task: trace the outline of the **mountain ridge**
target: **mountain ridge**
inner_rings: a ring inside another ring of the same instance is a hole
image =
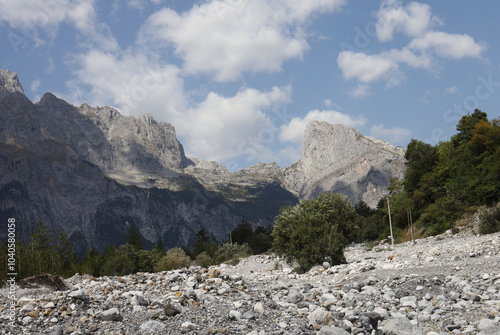
[[[301,199],[311,198],[322,192],[339,192],[348,196],[354,204],[363,199],[373,208],[380,197],[387,193],[388,179],[404,175],[404,149],[399,149],[384,141],[365,137],[356,130],[343,125],[332,125],[325,122],[311,121],[306,128],[302,159],[289,167],[282,168],[275,163],[260,163],[232,173],[218,163],[186,156],[182,144],[177,140],[174,125],[157,121],[149,114],[136,117],[123,115],[111,107],[74,106],[50,93],[46,93],[39,102],[33,103],[25,96],[16,74],[0,69],[0,165],[5,173],[0,179],[0,219],[14,215],[29,223],[20,233],[25,237],[39,220],[46,222],[53,232],[61,226],[75,242],[80,252],[88,245],[103,249],[107,243],[121,243],[130,224],[136,225],[144,240],[151,244],[161,239],[168,248],[193,243],[199,228],[212,233],[220,240],[226,239],[228,232],[244,219],[248,219],[253,226],[271,224],[282,205],[294,205]]]

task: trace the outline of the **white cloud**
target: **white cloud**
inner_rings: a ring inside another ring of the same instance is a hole
[[[74,61],[77,68],[75,72],[77,79],[68,83],[73,96],[67,97],[72,101],[87,102],[93,105],[112,105],[117,107],[127,114],[140,115],[150,113],[158,119],[172,122],[187,106],[183,90],[183,82],[179,75],[180,70],[176,66],[170,65],[161,65],[143,53],[124,52],[114,53],[105,52],[98,50],[91,50],[87,53],[77,56]],[[85,87],[89,88],[85,92]]]
[[[453,86],[448,88],[444,91],[448,94],[454,94],[458,92],[459,90],[460,89],[456,86]]]
[[[30,86],[30,90],[33,92],[37,92],[39,88],[41,83],[41,79],[39,78],[38,78],[34,80],[33,81]]]
[[[338,65],[342,71],[345,79],[355,79],[363,83],[370,83],[388,77],[390,74],[398,71],[398,64],[394,61],[382,55],[369,55],[362,52],[357,53],[350,51],[344,51],[339,53],[337,60]]]
[[[216,0],[193,6],[190,11],[180,14],[166,7],[151,16],[141,30],[140,39],[142,43],[157,45],[162,41],[168,45],[174,45],[175,53],[184,60],[184,70],[189,74],[207,74],[214,75],[217,81],[235,80],[243,72],[273,72],[280,71],[283,62],[290,59],[300,59],[309,48],[304,31],[304,25],[312,14],[337,10],[344,4],[345,0],[315,0],[311,1],[287,0],[268,1],[264,0]]]
[[[396,127],[392,128],[387,128],[383,125],[373,125],[370,130],[370,136],[381,139],[386,140],[392,143],[396,143],[404,141],[409,141],[411,135],[411,131],[405,128],[400,128]]]
[[[60,23],[67,23],[74,26],[82,36],[88,37],[88,42],[106,50],[112,50],[116,49],[118,45],[116,41],[113,37],[107,25],[98,22],[95,7],[95,0],[84,0],[74,1],[64,0],[50,1],[28,0],[0,0],[0,22],[6,22],[16,31],[15,33],[21,38],[33,41],[36,47],[46,44],[44,40],[40,37],[41,31],[48,35],[49,39],[53,40],[57,34]]]
[[[430,6],[429,5],[416,2],[412,2],[405,7],[402,6],[402,1],[398,0],[384,0],[376,15],[377,19],[376,28],[377,37],[381,41],[385,42],[393,39],[394,32],[401,32],[411,37],[416,37],[420,36],[434,26],[442,24],[441,23],[440,19],[432,15]]]
[[[346,114],[331,110],[314,110],[307,113],[307,115],[303,118],[295,117],[287,124],[281,126],[281,131],[279,135],[280,142],[291,142],[301,144],[303,140],[304,133],[307,123],[312,120],[326,121],[332,124],[340,123],[355,128],[362,126],[366,123],[366,119],[363,117],[354,118]]]
[[[479,58],[487,46],[483,43],[478,43],[470,36],[466,34],[454,34],[438,31],[433,31],[434,27],[442,24],[439,18],[433,15],[429,5],[416,2],[412,2],[404,7],[401,0],[384,0],[376,15],[376,31],[378,39],[382,42],[392,40],[395,33],[402,33],[411,38],[409,43],[401,48],[395,48],[374,54],[363,52],[343,51],[338,54],[337,63],[343,74],[344,79],[358,81],[358,86],[351,91],[351,95],[355,97],[365,97],[369,91],[368,84],[380,81],[386,81],[386,88],[397,86],[405,81],[404,68],[400,65],[406,65],[413,68],[431,70],[436,68],[436,61],[437,57],[446,58],[461,59],[466,57]]]
[[[422,36],[411,41],[409,45],[410,48],[423,51],[431,50],[441,57],[459,59],[466,57],[478,58],[486,48],[483,44],[476,43],[471,36],[464,34],[452,34],[441,32],[431,31]]]
[[[433,92],[431,90],[427,89],[422,96],[422,97],[419,98],[420,101],[427,104],[430,102],[430,98],[433,94]]]
[[[190,155],[220,162],[224,162],[235,157],[244,156],[249,160],[274,161],[272,151],[268,145],[277,134],[277,130],[265,111],[290,102],[291,87],[273,87],[271,91],[264,92],[254,89],[244,89],[234,96],[227,98],[211,92],[203,102],[189,110],[180,123],[177,119],[179,134],[185,134],[186,146],[189,150]]]
[[[369,96],[371,93],[370,89],[370,85],[364,84],[358,84],[356,87],[349,92],[351,96],[355,97],[356,98],[363,98]]]

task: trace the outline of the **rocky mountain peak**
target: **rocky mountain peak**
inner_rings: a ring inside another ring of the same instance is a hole
[[[24,94],[24,91],[19,81],[17,74],[4,69],[0,69],[0,87],[3,87],[10,91],[16,92],[16,91]]]
[[[307,198],[314,197],[323,192],[332,192],[347,195],[353,203],[363,200],[374,208],[379,200],[385,193],[391,177],[404,177],[404,149],[395,147],[384,141],[363,136],[359,131],[342,124],[333,124],[323,121],[311,121],[307,124],[304,136],[302,159],[298,162],[285,170],[285,185],[300,198]]]

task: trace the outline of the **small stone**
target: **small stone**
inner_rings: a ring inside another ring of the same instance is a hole
[[[181,324],[181,327],[185,329],[194,330],[198,327],[194,324],[190,322],[185,322]]]
[[[220,274],[220,271],[216,269],[209,269],[207,273],[207,275],[211,278],[218,278]]]
[[[241,319],[242,315],[239,311],[234,310],[230,310],[229,314],[229,318],[232,320],[237,320]]]
[[[302,301],[303,300],[303,296],[302,295],[299,291],[295,289],[291,289],[288,294],[287,300],[288,302],[296,304]]]
[[[407,318],[403,317],[399,317],[388,320],[383,327],[384,335],[424,335],[423,331],[422,331],[412,324]]]
[[[39,312],[37,311],[32,311],[28,313],[29,316],[33,318],[38,318],[39,316]]]
[[[85,292],[81,289],[78,290],[74,291],[73,291],[68,294],[68,296],[74,299],[79,299],[83,300],[87,298],[87,296]]]
[[[158,321],[151,320],[144,323],[140,326],[140,330],[143,332],[148,333],[158,334],[163,333],[165,332],[167,328],[166,324],[163,323]]]
[[[309,324],[314,326],[321,325],[327,325],[331,318],[331,316],[329,312],[325,309],[321,307],[320,307],[308,315]]]
[[[104,321],[122,321],[123,317],[122,316],[119,312],[118,308],[111,308],[107,310],[102,312],[99,316],[100,319]]]
[[[262,303],[263,302],[257,302],[254,306],[254,311],[260,314],[264,314],[264,307]]]
[[[347,331],[341,328],[335,327],[333,327],[323,326],[317,334],[318,335],[350,335]]]
[[[131,304],[134,306],[148,306],[149,304],[149,302],[147,300],[140,296],[133,296],[131,300]]]
[[[401,305],[405,307],[409,307],[408,306],[415,308],[416,306],[417,298],[414,296],[405,296],[407,297],[402,297],[400,300]]]
[[[166,315],[172,317],[181,313],[181,312],[174,307],[171,303],[167,303],[164,308],[165,312]]]
[[[48,308],[54,308],[55,306],[56,305],[52,302],[49,302],[43,307]]]

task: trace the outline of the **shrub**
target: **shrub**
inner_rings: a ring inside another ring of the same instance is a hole
[[[347,197],[336,194],[321,194],[317,199],[307,200],[293,207],[284,207],[276,219],[276,223],[272,234],[274,239],[273,246],[276,253],[281,256],[285,256],[289,263],[297,262],[301,271],[307,271],[313,266],[321,263],[326,260],[335,265],[345,263],[344,249],[355,237],[355,228],[356,214]]]
[[[487,234],[494,233],[500,231],[500,206],[496,206],[498,207],[488,209],[482,212],[479,217],[480,221],[479,222],[479,234]]]
[[[203,252],[199,254],[198,254],[195,260],[194,261],[195,264],[202,267],[208,267],[214,263],[213,258],[209,256],[207,252]]]
[[[178,269],[190,266],[190,258],[186,254],[181,248],[173,248],[167,252],[166,256],[163,256],[157,263],[155,267],[155,271],[167,271],[175,269]]]
[[[215,263],[223,263],[225,262],[234,265],[238,264],[240,258],[245,257],[252,255],[252,251],[246,243],[242,244],[234,243],[235,244],[227,243],[223,243],[215,253]]]
[[[108,248],[105,257],[105,261],[101,269],[100,274],[103,275],[114,276],[131,274],[137,272],[137,268],[138,258],[136,251],[133,246],[129,244],[125,244],[115,249],[113,248]]]

